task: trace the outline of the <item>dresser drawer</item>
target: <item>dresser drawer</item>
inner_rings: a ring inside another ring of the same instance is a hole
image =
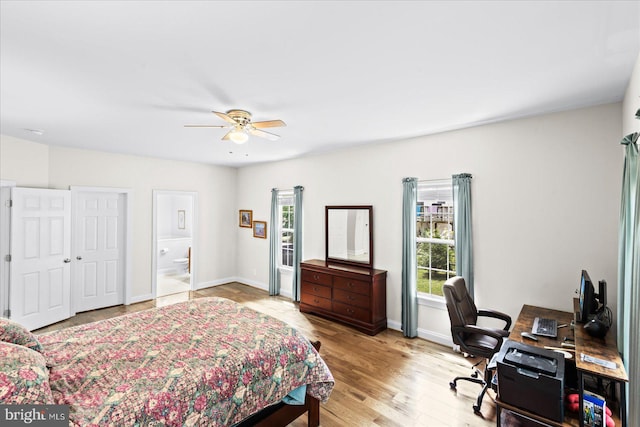
[[[369,310],[350,305],[337,302],[334,301],[333,306],[333,312],[336,314],[352,318],[359,321],[364,322],[370,322],[370,314]]]
[[[371,286],[369,282],[358,280],[350,279],[342,277],[334,277],[334,288],[338,289],[342,289],[351,292],[353,292],[365,295],[369,295]]]
[[[332,276],[328,274],[313,271],[302,269],[301,274],[301,279],[304,281],[321,284],[327,285],[331,285],[332,281]]]
[[[353,305],[359,307],[367,309],[370,307],[370,296],[346,291],[343,289],[339,289],[335,288],[333,297],[334,301],[342,302],[349,305]]]
[[[301,285],[301,292],[306,293],[325,298],[331,298],[331,287],[313,283],[309,282],[305,282],[303,281]]]
[[[311,294],[302,292],[301,297],[301,302],[308,305],[320,308],[326,310],[330,311],[332,308],[332,303],[331,299],[324,298]]]
[[[310,313],[347,324],[364,333],[374,335],[385,329],[387,325],[386,312],[386,278],[387,272],[383,270],[367,269],[337,264],[333,265],[323,260],[312,259],[302,262],[300,266],[301,272],[300,312]]]

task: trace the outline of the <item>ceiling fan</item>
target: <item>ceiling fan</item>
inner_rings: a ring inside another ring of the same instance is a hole
[[[287,126],[282,120],[274,120],[254,122],[251,121],[251,115],[248,111],[233,109],[224,113],[211,111],[229,124],[223,125],[183,125],[187,127],[212,128],[232,128],[222,138],[222,140],[230,140],[238,144],[243,144],[248,140],[249,134],[268,139],[273,141],[278,140],[280,136],[260,129],[266,128]]]

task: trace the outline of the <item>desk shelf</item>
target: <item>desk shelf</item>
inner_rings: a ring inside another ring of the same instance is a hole
[[[496,419],[497,421],[497,427],[510,427],[514,426],[508,421],[502,423],[501,416],[505,410],[524,418],[524,423],[516,424],[520,427],[579,427],[580,425],[577,413],[567,412],[565,407],[565,412],[564,421],[561,423],[551,420],[506,403],[504,403],[499,398],[495,399],[497,411]],[[618,427],[622,426],[619,416],[614,412],[612,416],[616,426]]]

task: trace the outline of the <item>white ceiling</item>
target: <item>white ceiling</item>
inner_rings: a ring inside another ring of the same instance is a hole
[[[486,123],[622,100],[640,48],[640,1],[281,1],[192,1],[41,1],[0,1],[0,133],[47,144],[233,166],[283,159],[360,144],[390,141]],[[224,124],[211,110],[224,111],[234,108],[250,110],[256,120],[283,119],[288,127],[271,129],[282,137],[275,142],[253,137],[243,146],[219,140],[227,130],[183,128],[184,124]],[[40,136],[25,129],[44,130]]]

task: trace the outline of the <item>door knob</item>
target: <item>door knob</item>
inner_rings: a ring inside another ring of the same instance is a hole
[[[78,260],[82,260],[82,257],[81,256],[77,256],[76,259]]]
[[[65,258],[64,261],[64,263],[70,263],[71,261],[71,259],[69,258]]]

